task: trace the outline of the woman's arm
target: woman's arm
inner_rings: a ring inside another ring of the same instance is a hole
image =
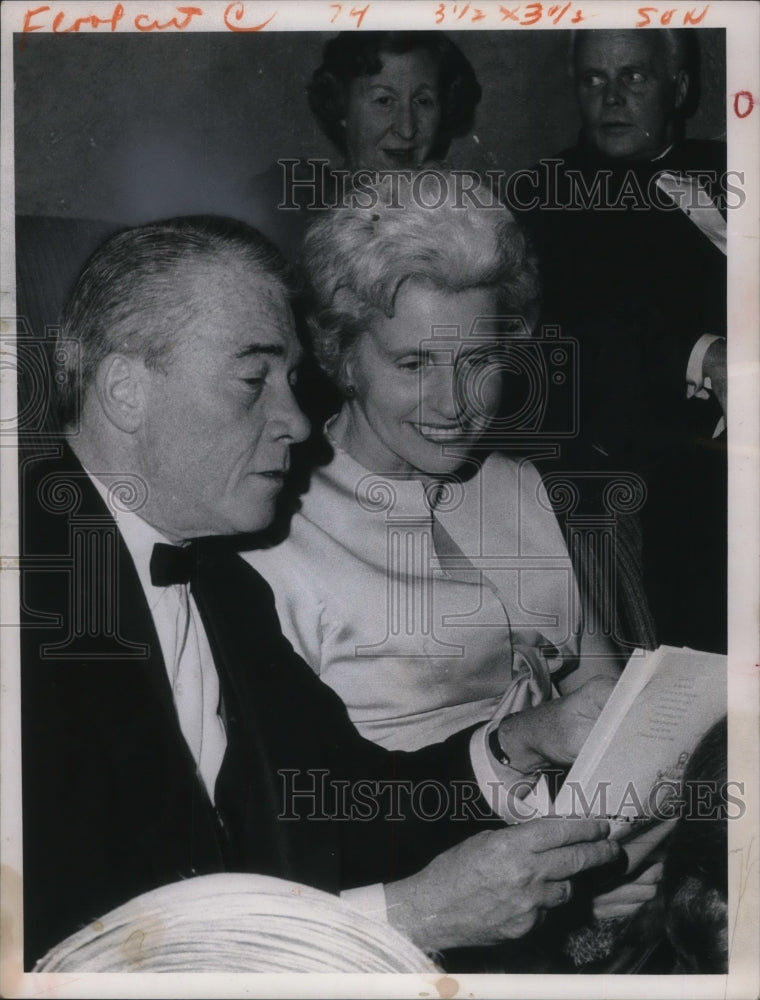
[[[609,637],[599,634],[591,635],[584,630],[580,643],[579,665],[556,682],[560,694],[565,695],[574,691],[592,677],[602,675],[617,680],[627,660],[627,656],[622,653],[620,649]]]

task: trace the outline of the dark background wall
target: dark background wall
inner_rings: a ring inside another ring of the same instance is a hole
[[[251,177],[267,169],[278,157],[331,156],[332,150],[307,111],[304,88],[330,33],[268,32],[249,36],[220,33],[176,35],[32,35],[15,44],[15,109],[16,209],[21,214],[77,216],[131,223],[177,213],[212,211],[247,217]],[[473,134],[454,143],[449,159],[451,166],[515,170],[573,143],[578,126],[572,91],[566,72],[567,31],[472,31],[450,34],[472,62],[485,91]],[[688,132],[697,138],[725,137],[725,31],[702,29],[702,100]]]

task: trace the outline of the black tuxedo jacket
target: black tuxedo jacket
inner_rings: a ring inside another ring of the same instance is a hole
[[[642,510],[644,579],[660,642],[726,651],[727,484],[725,439],[712,439],[721,411],[716,399],[687,399],[685,378],[690,351],[702,333],[726,334],[726,257],[653,183],[658,172],[697,173],[722,212],[738,195],[726,187],[726,148],[722,143],[690,140],[676,143],[666,156],[650,164],[603,159],[582,144],[536,165],[537,186],[519,189],[522,203],[535,194],[536,204],[521,212],[511,199],[538,252],[543,296],[543,320],[578,341],[578,434],[562,444],[565,466],[580,471],[631,471],[644,479],[647,500]]]
[[[726,334],[726,258],[676,205],[655,187],[654,178],[665,170],[678,174],[699,173],[702,184],[726,215],[726,145],[704,141],[683,141],[658,161],[642,163],[604,159],[581,144],[537,165],[537,204],[520,215],[534,242],[540,260],[545,322],[560,323],[564,332],[580,339],[581,408],[586,430],[609,453],[636,453],[642,434],[652,434],[647,450],[669,447],[674,438],[703,433],[710,437],[720,411],[707,401],[686,401],[685,376],[689,354],[701,333]]]
[[[194,874],[236,870],[276,875],[332,891],[409,875],[437,853],[478,829],[500,824],[480,798],[477,803],[484,822],[462,819],[461,798],[473,795],[467,731],[416,753],[389,752],[359,737],[338,698],[291,649],[281,632],[269,586],[242,558],[217,586],[221,641],[234,641],[242,652],[233,680],[234,696],[225,708],[234,766],[225,758],[231,805],[221,816],[208,798],[180,729],[154,625],[134,566],[112,518],[92,484],[68,448],[53,445],[47,458],[29,457],[21,464],[22,642],[22,739],[25,954],[28,966],[67,934],[139,893]],[[433,780],[444,784],[452,806],[434,822],[413,815],[409,790]],[[307,793],[293,799],[288,789]]]

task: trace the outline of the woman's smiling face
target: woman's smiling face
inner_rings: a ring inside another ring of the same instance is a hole
[[[501,399],[502,374],[500,358],[504,344],[499,337],[474,336],[474,323],[480,317],[496,317],[496,299],[492,289],[474,288],[452,293],[425,282],[410,280],[402,286],[396,298],[394,316],[377,318],[359,339],[346,366],[347,380],[356,390],[348,404],[349,420],[345,446],[355,459],[371,471],[437,475],[450,473],[459,468],[496,413]]]
[[[380,53],[382,68],[376,75],[357,77],[351,81],[346,119],[347,162],[351,169],[388,170],[418,167],[425,161],[435,140],[441,114],[438,90],[438,69],[434,57],[422,48],[405,53]]]

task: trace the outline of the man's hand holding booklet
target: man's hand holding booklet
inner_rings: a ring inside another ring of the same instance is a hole
[[[692,816],[699,807],[699,789],[683,787],[682,779],[689,757],[705,732],[727,712],[726,656],[661,645],[655,652],[634,652],[552,803],[544,783],[523,801],[525,819],[540,813],[561,816],[589,816],[609,819],[613,837],[625,841],[629,873],[638,869],[641,863],[666,836],[679,816],[687,812]]]

